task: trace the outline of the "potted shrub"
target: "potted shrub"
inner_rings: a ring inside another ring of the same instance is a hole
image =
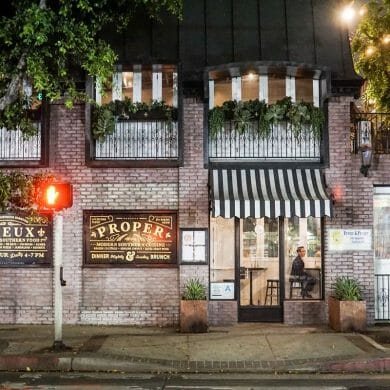
[[[329,324],[332,329],[339,331],[348,331],[352,330],[357,331],[363,331],[366,327],[366,303],[363,299],[361,289],[356,279],[347,277],[337,277],[334,287],[334,296],[330,296],[328,301],[329,319]]]
[[[183,295],[180,306],[180,331],[186,333],[203,333],[208,331],[208,304],[206,296],[206,286],[198,279],[189,279],[185,285]]]

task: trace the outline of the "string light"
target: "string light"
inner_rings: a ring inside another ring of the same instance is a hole
[[[346,22],[351,22],[355,17],[356,12],[354,8],[353,7],[352,3],[351,3],[342,10],[341,15],[342,19]]]
[[[365,53],[367,56],[371,56],[376,50],[376,48],[372,46],[370,46],[366,49]]]
[[[384,44],[389,44],[390,42],[390,34],[388,34],[384,36],[382,40]]]

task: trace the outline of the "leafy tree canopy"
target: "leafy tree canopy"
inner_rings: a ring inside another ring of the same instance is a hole
[[[390,0],[371,0],[363,7],[364,12],[352,40],[352,48],[356,70],[361,76],[367,80],[367,84],[365,94],[368,101],[372,101],[377,111],[390,112]]]
[[[77,73],[86,74],[100,79],[103,84],[110,78],[117,56],[111,47],[101,36],[101,31],[108,26],[119,30],[128,26],[137,11],[142,8],[152,18],[158,18],[163,10],[180,17],[183,0],[22,0],[15,0],[5,5],[0,22],[0,124],[10,129],[19,126],[26,134],[33,130],[26,116],[26,108],[30,108],[36,98],[40,99],[42,94],[51,102],[64,97],[66,106],[71,107],[76,99],[87,98],[77,90]],[[32,94],[27,93],[23,85],[32,85]]]

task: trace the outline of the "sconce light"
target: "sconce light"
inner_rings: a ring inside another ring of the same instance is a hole
[[[361,152],[361,166],[360,171],[366,178],[368,175],[368,171],[371,165],[373,156],[373,152],[372,148],[366,145],[363,145],[360,150]]]

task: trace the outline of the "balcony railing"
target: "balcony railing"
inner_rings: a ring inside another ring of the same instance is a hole
[[[352,117],[353,128],[352,147],[353,151],[356,153],[360,146],[371,139],[372,147],[375,154],[390,154],[390,113],[367,113],[353,112]]]
[[[102,142],[95,141],[95,160],[173,160],[178,158],[179,151],[178,138],[178,122],[169,122],[165,120],[120,120],[116,122],[114,134],[110,135]]]
[[[383,320],[390,321],[390,302],[389,298],[390,290],[390,274],[376,274],[375,277],[375,320]]]
[[[225,123],[224,129],[216,135],[209,135],[209,159],[213,161],[225,161],[231,159],[254,160],[265,160],[310,161],[317,162],[321,160],[321,139],[315,137],[308,127],[303,125],[298,134],[294,130],[289,122],[282,122],[272,126],[269,134],[265,137],[258,133],[258,122],[251,122],[243,132],[238,131],[235,127],[234,122],[230,121]]]
[[[24,162],[29,163],[42,163],[44,160],[44,154],[42,150],[42,136],[43,132],[42,123],[42,108],[37,108],[39,109],[31,110],[28,114],[32,122],[33,127],[36,129],[36,134],[32,136],[26,136],[18,129],[12,129],[0,128],[0,164],[9,165],[13,165],[13,163],[20,165]]]

